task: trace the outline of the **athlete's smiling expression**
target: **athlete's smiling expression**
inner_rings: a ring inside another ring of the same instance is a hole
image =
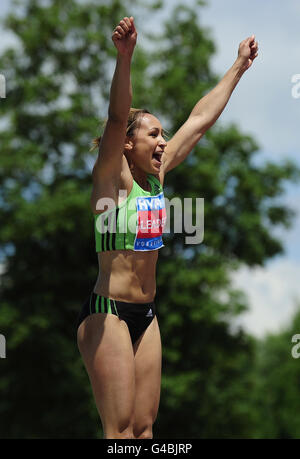
[[[157,174],[159,173],[162,163],[162,156],[167,143],[164,137],[164,132],[160,122],[153,114],[144,114],[141,119],[139,127],[136,128],[133,138],[127,138],[127,142],[125,146],[126,156],[130,165],[134,167],[135,170],[139,170],[146,173]]]

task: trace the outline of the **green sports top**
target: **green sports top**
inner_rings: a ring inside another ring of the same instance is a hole
[[[133,186],[131,191],[125,200],[119,205],[100,214],[94,214],[96,248],[96,252],[119,250],[150,251],[163,247],[162,233],[166,220],[166,214],[165,203],[162,185],[157,178],[148,173],[147,179],[151,186],[151,191],[145,191],[133,179]]]

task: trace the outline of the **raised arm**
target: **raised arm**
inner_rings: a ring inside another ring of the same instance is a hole
[[[164,169],[165,173],[174,168],[184,160],[205,133],[216,121],[224,109],[235,87],[246,70],[249,69],[253,61],[258,56],[258,45],[253,34],[239,44],[238,57],[232,66],[216,86],[207,94],[199,100],[191,112],[188,119],[180,128],[168,143],[165,150]]]
[[[258,54],[257,49],[258,51],[257,41],[255,44],[255,38],[254,35],[246,39],[240,43],[239,48],[238,57],[230,69],[226,73],[217,86],[206,95],[196,104],[189,117],[197,116],[201,117],[200,127],[201,126],[207,129],[215,123],[224,109],[235,87],[246,70],[249,69],[253,61]]]
[[[134,17],[124,17],[114,31],[112,37],[114,44],[118,51],[115,70],[112,81],[110,93],[110,99],[108,111],[108,117],[103,135],[102,135],[99,147],[99,154],[93,170],[93,177],[99,178],[99,175],[112,175],[120,173],[121,163],[126,135],[127,121],[132,99],[132,91],[130,75],[131,61],[137,38],[137,34],[134,23]]]

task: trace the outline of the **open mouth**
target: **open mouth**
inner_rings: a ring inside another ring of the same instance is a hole
[[[154,158],[156,162],[157,161],[160,165],[161,164],[161,160],[162,154],[160,153],[154,153],[153,156],[153,160]]]

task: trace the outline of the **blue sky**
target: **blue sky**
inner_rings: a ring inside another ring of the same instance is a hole
[[[214,68],[219,74],[223,74],[234,58],[237,45],[244,38],[254,33],[259,44],[259,55],[252,67],[243,77],[236,89],[220,120],[224,124],[231,121],[237,121],[241,130],[252,134],[261,147],[260,157],[279,162],[286,157],[293,158],[300,167],[299,136],[299,123],[300,99],[294,99],[291,94],[292,86],[291,79],[294,74],[300,73],[300,54],[299,31],[300,2],[295,0],[280,1],[276,0],[254,0],[250,2],[238,0],[211,0],[210,5],[202,10],[200,22],[211,27],[219,51],[213,61]],[[250,310],[237,321],[258,337],[268,332],[278,331],[288,323],[300,298],[299,280],[300,276],[300,249],[299,245],[300,225],[300,185],[287,185],[283,202],[298,212],[291,230],[279,229],[273,232],[284,241],[286,254],[267,262],[265,267],[253,269],[243,268],[234,276],[235,283],[242,288],[248,295]]]
[[[259,44],[259,55],[252,66],[239,83],[218,122],[225,125],[233,121],[238,123],[241,131],[252,135],[260,146],[260,160],[269,159],[279,162],[288,157],[294,159],[300,167],[299,138],[299,122],[300,100],[292,97],[292,76],[300,73],[300,54],[299,31],[300,4],[299,0],[288,0],[284,2],[277,0],[225,0],[210,0],[207,6],[195,9],[201,25],[210,28],[210,34],[217,46],[217,51],[212,61],[213,70],[222,77],[235,60],[239,43],[245,38],[254,34]],[[267,332],[277,331],[288,322],[295,309],[297,298],[300,302],[300,237],[300,185],[288,185],[282,201],[297,211],[292,230],[278,228],[274,233],[284,240],[286,254],[267,262],[263,268],[249,269],[245,267],[233,276],[233,282],[247,293],[249,304],[249,311],[239,318],[237,323],[257,336],[262,336]],[[164,13],[156,13],[150,18],[140,18],[136,24],[141,42],[144,30],[158,31],[164,18],[168,17],[169,8],[178,2],[168,0]],[[0,50],[12,41],[12,37],[0,28]],[[1,0],[1,17],[5,14],[7,7],[11,2],[7,0]],[[186,4],[193,5],[193,0],[185,0]],[[128,15],[135,15],[135,11],[129,11]]]

